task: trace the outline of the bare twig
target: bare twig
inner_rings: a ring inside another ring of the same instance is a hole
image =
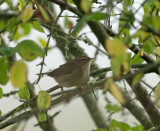
[[[58,21],[58,20],[63,12],[64,11],[62,8],[61,10],[55,21],[52,26],[51,31],[50,29],[50,34],[48,36],[48,40],[46,45],[45,50],[46,55],[43,57],[42,62],[37,65],[37,66],[40,65],[41,65],[40,74],[38,77],[38,79],[36,83],[37,85],[40,80],[42,75],[41,75],[43,68],[44,64],[45,66],[44,59],[45,61],[45,56],[47,56],[48,48],[51,36],[52,36],[52,32],[54,31],[54,27]]]
[[[9,97],[10,95],[14,95],[19,91],[11,91],[11,92],[4,94],[3,93],[3,97]]]

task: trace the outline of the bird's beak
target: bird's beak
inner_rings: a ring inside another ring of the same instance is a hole
[[[90,58],[89,61],[91,61],[95,58]]]

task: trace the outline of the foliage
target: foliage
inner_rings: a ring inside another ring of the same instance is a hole
[[[30,99],[30,94],[27,86],[25,85],[19,89],[18,94],[18,95],[21,99],[28,100]]]

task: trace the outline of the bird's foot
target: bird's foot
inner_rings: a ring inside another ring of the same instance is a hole
[[[64,91],[62,86],[61,89],[61,96],[64,100],[65,98],[65,96]]]
[[[77,86],[77,87],[81,92],[82,95],[84,92],[84,88],[81,86]]]

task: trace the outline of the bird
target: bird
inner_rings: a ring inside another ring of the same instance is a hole
[[[89,77],[90,73],[90,71],[91,61],[95,58],[91,58],[87,56],[79,56],[81,57],[76,57],[76,58],[62,65],[60,65],[60,67],[53,70],[52,71],[38,74],[38,75],[42,74],[40,75],[46,75],[51,77],[55,79],[55,80],[60,86],[65,87],[69,87],[78,86],[76,87],[81,88],[81,84],[82,85],[86,82]]]

